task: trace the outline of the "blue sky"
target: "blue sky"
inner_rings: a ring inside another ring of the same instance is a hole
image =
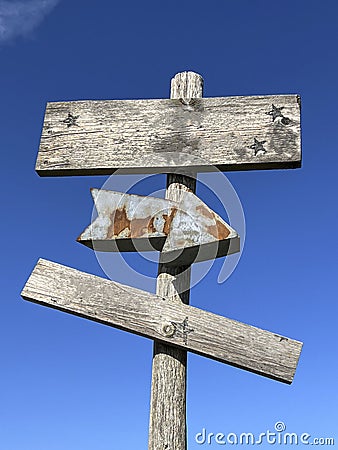
[[[305,342],[293,385],[289,386],[195,355],[189,355],[188,384],[188,449],[216,448],[220,445],[197,445],[194,436],[204,428],[211,432],[264,432],[283,420],[289,432],[308,433],[315,437],[335,437],[338,446],[337,337],[337,193],[338,7],[336,1],[288,0],[273,2],[267,0],[139,2],[41,0],[0,1],[0,146],[2,157],[2,224],[0,359],[0,450],[99,450],[147,448],[152,341],[23,301],[19,293],[39,256],[98,275],[105,276],[93,253],[74,239],[89,223],[92,207],[89,187],[101,187],[107,177],[39,178],[34,169],[46,101],[92,99],[168,98],[170,77],[182,70],[195,70],[205,78],[204,96],[299,93],[302,98],[302,130],[303,168],[295,170],[226,173],[242,203],[246,220],[246,244],[239,265],[226,283],[216,283],[223,260],[216,261],[209,273],[191,290],[192,305]],[[138,281],[122,272],[117,254],[115,280],[137,286]],[[200,186],[196,192],[213,208],[221,212],[219,202]],[[149,289],[153,289],[156,263],[141,265],[150,278]],[[164,176],[156,176],[152,182],[158,190],[165,186]],[[137,266],[138,255],[128,256],[131,265]],[[124,180],[119,176],[114,183],[123,189]],[[139,189],[147,193],[147,183]]]

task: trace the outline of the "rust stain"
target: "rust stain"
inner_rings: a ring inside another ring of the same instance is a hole
[[[152,217],[149,222],[148,225],[148,232],[151,233],[155,233],[156,231],[156,229],[154,225],[154,217]]]
[[[215,217],[213,215],[213,217],[215,221],[215,225],[207,226],[207,231],[218,240],[223,240],[227,238],[230,234],[230,230],[222,223]]]
[[[131,222],[131,236],[132,238],[143,237],[143,236],[148,234],[150,223],[153,218],[151,216],[145,217],[147,218],[133,219]]]
[[[127,228],[130,230],[130,225],[130,220],[128,219],[125,207],[118,209],[110,214],[110,220],[111,222],[108,228],[107,233],[106,239],[110,239],[114,237],[114,236],[118,236],[121,232]],[[129,232],[128,234],[130,235],[130,231]]]
[[[143,237],[149,233],[156,232],[156,229],[154,225],[154,218],[150,216],[143,218],[135,218],[131,220],[128,218],[125,206],[118,209],[110,214],[110,224],[107,231],[106,239],[118,238],[123,231],[123,237],[128,238],[134,238]]]
[[[200,205],[196,207],[196,211],[203,215],[204,216],[210,219],[213,219],[214,217],[211,211],[206,208],[205,206],[201,205]]]
[[[218,240],[222,240],[226,239],[229,235],[230,234],[230,230],[222,223],[218,220],[210,210],[203,205],[200,205],[196,207],[196,209],[199,213],[209,219],[213,219],[215,222],[215,224],[206,227],[208,232],[214,237]]]
[[[226,226],[216,219],[217,229],[218,235],[218,239],[222,239],[221,240],[225,239],[230,235],[230,231]]]
[[[163,229],[163,233],[166,235],[168,235],[169,234],[172,221],[178,209],[173,207],[171,210],[170,215],[164,214],[163,215],[165,222]]]

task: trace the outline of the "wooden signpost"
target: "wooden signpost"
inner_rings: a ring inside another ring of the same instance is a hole
[[[238,233],[195,195],[197,171],[297,168],[301,163],[300,136],[300,101],[297,95],[253,97],[202,98],[203,79],[193,72],[182,72],[172,79],[170,100],[91,101],[51,103],[47,106],[36,169],[41,176],[112,174],[117,170],[121,173],[167,173],[166,199],[161,199],[101,190],[91,190],[99,216],[79,236],[78,241],[98,251],[116,251],[155,250],[161,251],[156,294],[146,292],[48,261],[40,259],[22,291],[22,298],[153,339],[154,347],[149,435],[149,450],[186,450],[186,372],[187,350],[286,383],[292,383],[302,346],[300,342],[189,306],[191,263],[223,256],[240,251]]]

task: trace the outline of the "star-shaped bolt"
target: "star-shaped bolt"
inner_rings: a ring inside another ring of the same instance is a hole
[[[258,156],[256,155],[260,152],[266,153],[266,150],[263,145],[264,144],[267,142],[265,140],[261,141],[258,141],[255,137],[254,139],[254,144],[253,144],[249,147],[254,150],[254,156]]]
[[[79,115],[75,116],[70,111],[67,118],[61,121],[61,122],[66,124],[68,128],[72,126],[79,126],[76,122],[77,118],[78,120]]]
[[[187,344],[187,335],[195,330],[191,328],[189,328],[188,323],[188,317],[186,317],[182,323],[172,322],[172,323],[175,327],[176,330],[183,339],[184,343]]]
[[[281,112],[284,107],[276,107],[273,103],[271,111],[270,111],[265,114],[272,116],[272,121],[274,122],[277,118],[281,118],[281,123],[285,125],[287,125],[290,123],[290,119],[289,118],[284,116],[282,112]]]
[[[279,107],[281,108],[276,107],[273,103],[272,105],[272,110],[266,113],[267,115],[271,115],[272,117],[273,122],[274,122],[276,118],[280,117],[283,118],[284,116],[281,111],[285,107]]]

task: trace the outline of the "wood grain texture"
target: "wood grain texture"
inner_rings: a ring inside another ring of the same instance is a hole
[[[170,346],[159,341],[154,341],[152,372],[151,399],[148,450],[167,449],[186,450],[187,445],[186,403],[187,367],[187,354],[186,350]],[[169,264],[162,261],[165,253],[161,252],[157,278],[156,293],[163,298],[182,304],[189,304],[191,271],[191,267],[186,265],[173,267]],[[202,98],[203,92],[203,79],[199,74],[192,72],[182,72],[177,74],[171,79],[170,99],[181,99],[184,104],[189,105],[192,98]],[[175,202],[180,203],[185,193],[196,193],[196,173],[190,168],[186,168],[186,174],[172,173],[167,175],[166,199]]]
[[[300,132],[300,104],[298,95],[273,95],[265,96],[210,98],[177,98],[158,100],[77,101],[48,103],[46,111],[36,167],[38,174],[44,176],[110,174],[117,170],[121,173],[163,173],[174,172],[180,168],[190,168],[195,171],[270,169],[276,169],[300,167],[301,161]],[[197,96],[196,89],[185,93]],[[178,93],[179,83],[175,88]]]
[[[44,259],[39,259],[21,294],[24,299],[153,339],[158,340],[189,351],[287,383],[291,383],[293,378],[302,345],[300,342],[263,330],[175,301],[164,299],[156,295],[73,269]]]

